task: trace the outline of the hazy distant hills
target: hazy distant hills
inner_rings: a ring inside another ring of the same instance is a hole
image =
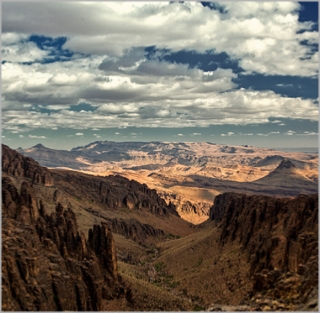
[[[177,143],[153,142],[124,142],[102,141],[96,141],[85,146],[77,147],[70,150],[56,150],[44,147],[41,143],[35,146],[27,149],[16,149],[22,154],[38,158],[40,163],[45,166],[57,167],[66,166],[80,167],[88,165],[88,162],[92,163],[101,162],[118,162],[130,160],[142,161],[146,164],[149,163],[170,165],[169,162],[177,164],[188,165],[203,165],[207,162],[219,158],[221,164],[228,159],[232,159],[235,154],[247,155],[251,155],[259,151],[265,154],[274,151],[273,149],[263,149],[250,147],[246,146],[232,147],[205,142],[193,143],[185,143],[181,142]],[[253,160],[250,158],[242,158],[242,163],[248,163]],[[259,162],[260,158],[255,160]]]
[[[69,151],[46,148],[42,144],[26,149],[17,149],[21,154],[31,157],[40,163],[40,165],[52,168],[63,168],[76,170],[100,176],[113,175],[119,175],[145,183],[151,188],[155,188],[167,202],[172,202],[177,206],[179,214],[184,218],[195,223],[201,222],[208,218],[208,209],[217,194],[224,192],[243,192],[251,194],[259,194],[291,197],[303,193],[308,194],[318,192],[318,155],[299,152],[287,152],[271,149],[254,147],[246,145],[238,146],[231,146],[206,142],[127,142],[97,141],[87,145],[74,148]]]
[[[25,155],[35,158],[41,165],[51,167],[64,167],[83,168],[95,163],[104,162],[117,162],[134,161],[143,165],[150,165],[161,164],[165,166],[171,166],[175,164],[179,164],[189,166],[205,166],[213,162],[220,165],[237,164],[261,167],[272,166],[276,167],[288,155],[303,157],[304,160],[311,160],[317,157],[311,154],[283,152],[265,148],[257,148],[250,146],[230,146],[205,142],[190,142],[186,143],[180,142],[173,143],[161,142],[124,142],[102,141],[97,141],[87,145],[74,148],[70,150],[58,150],[47,148],[41,144],[35,146],[27,149],[17,149],[17,151]]]
[[[17,151],[22,154],[31,157],[39,162],[42,166],[51,167],[57,167],[61,166],[65,167],[74,168],[76,169],[82,166],[83,162],[77,160],[80,155],[79,153],[65,150],[57,150],[51,149],[46,147],[41,144],[38,144],[33,147],[26,149],[17,148]]]

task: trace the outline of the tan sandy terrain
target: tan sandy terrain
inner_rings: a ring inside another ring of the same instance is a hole
[[[317,191],[318,174],[318,155],[299,152],[287,152],[249,146],[230,146],[205,142],[181,142],[177,143],[161,142],[127,142],[122,143],[104,141],[92,143],[83,147],[77,147],[68,152],[49,149],[39,145],[25,150],[21,153],[32,157],[42,165],[57,168],[71,169],[98,176],[119,175],[147,184],[150,188],[154,188],[166,201],[174,203],[181,217],[195,224],[201,223],[208,218],[208,213],[216,195],[222,192],[231,191],[283,196],[292,196],[302,193],[311,193]],[[292,166],[288,169],[278,166],[287,159]]]

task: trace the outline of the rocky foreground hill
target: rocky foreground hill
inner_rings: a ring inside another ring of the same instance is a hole
[[[317,311],[318,307],[318,194],[286,198],[242,194],[229,192],[213,196],[208,221],[197,226],[188,223],[179,217],[174,204],[166,202],[144,184],[118,176],[99,177],[72,171],[43,168],[32,159],[2,145],[2,307],[3,311],[22,310],[49,311],[64,310],[160,311],[195,310],[226,311],[292,311],[296,310]],[[289,162],[281,165],[288,171],[296,170]],[[276,174],[271,179],[278,179]]]
[[[211,220],[219,224],[220,232],[219,242],[221,246],[238,244],[242,254],[250,266],[249,274],[253,279],[253,287],[246,300],[241,301],[259,309],[269,307],[274,310],[298,307],[302,309],[317,307],[318,282],[318,195],[316,194],[310,196],[302,195],[294,199],[283,199],[260,196],[250,196],[225,193],[217,197],[210,213]],[[309,304],[304,306],[305,302]]]
[[[52,176],[49,171],[41,167],[31,159],[24,158],[8,148],[3,146],[2,167],[5,173],[2,179],[2,310],[7,311],[99,311],[107,309],[107,302],[115,298],[125,301],[130,300],[130,290],[123,283],[117,269],[117,260],[112,232],[105,224],[95,225],[89,230],[87,238],[78,228],[76,217],[71,207],[65,208],[58,202],[53,213],[47,214],[46,207],[33,186],[39,184],[44,186],[53,184]],[[18,188],[14,177],[22,178]]]
[[[2,183],[3,204],[2,209],[2,311],[62,311],[69,310],[100,311],[106,308],[105,301],[115,298],[127,299],[128,291],[124,286],[118,273],[114,243],[111,231],[104,225],[95,225],[90,229],[87,241],[83,232],[79,232],[74,212],[70,208],[64,209],[62,205],[58,204],[54,213],[46,214],[45,207],[40,203],[40,208],[38,208],[35,192],[30,183],[24,181],[18,191],[9,178],[3,178]]]

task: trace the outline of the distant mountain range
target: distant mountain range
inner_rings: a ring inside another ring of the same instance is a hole
[[[145,183],[151,188],[155,188],[164,199],[175,204],[179,213],[183,218],[196,223],[201,222],[208,218],[208,210],[216,195],[223,192],[244,192],[250,194],[258,194],[291,197],[302,193],[310,194],[318,191],[318,155],[299,152],[285,152],[272,149],[254,147],[246,145],[238,146],[231,146],[206,142],[127,142],[97,141],[86,145],[73,148],[69,151],[51,149],[39,144],[27,149],[17,149],[17,151],[38,161],[40,165],[52,168],[59,168],[70,169],[100,176],[111,175],[120,175]]]
[[[176,143],[156,142],[124,142],[102,141],[97,141],[87,145],[74,148],[69,151],[65,150],[58,150],[47,148],[41,144],[38,144],[33,147],[26,149],[18,148],[17,151],[25,155],[36,157],[43,166],[53,167],[72,166],[77,169],[80,167],[88,167],[88,163],[92,164],[100,162],[121,162],[130,160],[141,161],[146,164],[151,162],[165,165],[169,163],[173,163],[185,165],[202,165],[218,156],[239,154],[244,155],[251,155],[259,150],[264,154],[269,154],[276,150],[268,149],[255,148],[248,146],[238,146],[236,147],[205,142],[196,143],[192,142],[187,143],[181,142]]]

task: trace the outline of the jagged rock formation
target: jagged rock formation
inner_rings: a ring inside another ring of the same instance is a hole
[[[122,219],[113,219],[111,223],[111,228],[114,233],[122,234],[127,238],[131,239],[139,243],[143,243],[146,239],[150,237],[162,238],[166,235],[163,230],[155,228],[150,225],[141,223],[136,220],[132,219],[128,220]]]
[[[314,300],[315,291],[318,287],[318,194],[309,196],[303,195],[293,199],[284,199],[261,196],[253,196],[231,193],[225,193],[216,197],[214,205],[210,210],[210,219],[219,222],[221,245],[239,244],[250,265],[250,275],[254,281],[252,292],[245,301],[257,309],[292,309]],[[313,308],[317,307],[317,303]]]
[[[50,186],[54,184],[54,181],[52,176],[48,169],[39,166],[39,163],[28,157],[24,157],[19,153],[5,145],[2,145],[2,171],[10,175],[18,177],[26,177],[32,179],[32,184],[36,183],[45,185],[46,186]]]
[[[210,210],[210,221],[188,230],[189,225],[177,217],[176,207],[160,198],[156,192],[145,185],[119,176],[99,177],[63,170],[49,170],[41,167],[31,159],[21,156],[4,145],[3,149],[2,228],[3,249],[2,258],[2,310],[100,310],[141,309],[190,308],[199,303],[202,308],[208,307],[212,300],[216,303],[210,309],[219,311],[264,310],[317,310],[318,267],[318,195],[302,195],[294,199],[286,199],[230,193],[216,195],[214,206]],[[151,269],[161,277],[161,288],[147,282]],[[281,165],[280,170],[294,173],[299,167],[286,162]],[[120,271],[123,278],[119,277],[116,254],[111,231],[116,235]],[[176,296],[180,295],[188,303],[179,307]],[[77,225],[88,232],[87,240]],[[187,211],[196,212],[191,204],[186,207]],[[156,292],[161,305],[153,301]],[[123,281],[132,288],[124,287]],[[160,243],[161,238],[167,239]]]
[[[175,206],[171,203],[167,205],[165,201],[158,196],[157,192],[153,189],[149,189],[146,184],[141,184],[135,181],[119,176],[107,176],[109,177],[92,176],[76,172],[57,170],[50,170],[57,184],[65,191],[76,196],[80,199],[85,195],[86,198],[91,200],[92,202],[99,203],[111,209],[117,209],[125,207],[129,209],[146,210],[154,214],[161,215],[165,215],[172,214],[178,216]]]
[[[108,211],[126,210],[130,211],[135,210],[140,214],[146,212],[156,215],[158,219],[169,220],[173,214],[177,218],[174,204],[168,205],[152,190],[146,186],[119,176],[98,177],[62,170],[50,170],[42,167],[35,161],[12,150],[8,146],[3,146],[2,218],[3,222],[2,287],[3,310],[28,310],[37,311],[76,310],[95,311],[120,308],[131,308],[133,303],[130,289],[126,287],[118,273],[116,253],[111,230],[144,245],[152,237],[155,241],[166,236],[163,230],[130,218],[109,218],[108,216],[118,216],[118,213],[104,214]],[[98,213],[101,221],[105,221],[101,226],[95,225],[89,230],[87,240],[84,234],[78,229],[75,212],[79,215],[82,210],[91,214]],[[82,199],[85,207],[79,209],[75,207]],[[91,202],[94,209],[85,209],[86,204]],[[122,249],[118,255],[125,255]]]
[[[105,301],[125,296],[125,288],[117,271],[116,254],[111,232],[104,225],[100,226],[96,225],[89,233],[89,239],[87,243],[84,234],[78,231],[75,215],[70,207],[66,211],[59,203],[54,213],[47,215],[43,204],[38,202],[33,188],[29,182],[22,182],[21,190],[17,190],[9,178],[5,177],[2,182],[2,296],[2,311],[58,311],[71,310],[98,311],[104,309]]]
[[[177,210],[178,214],[179,212],[189,214],[196,214],[200,216],[204,216],[203,215],[207,216],[209,212],[210,204],[208,203],[203,202],[199,203],[194,203],[194,204],[189,201],[185,201],[178,206]]]
[[[165,232],[162,230],[154,227],[148,224],[142,223],[132,218],[110,218],[104,217],[105,224],[111,229],[113,233],[119,234],[124,236],[125,238],[130,239],[140,244],[145,243],[148,239],[155,238],[160,239],[165,236]],[[84,209],[88,212],[96,216],[101,216],[101,213],[96,211],[91,207]]]

